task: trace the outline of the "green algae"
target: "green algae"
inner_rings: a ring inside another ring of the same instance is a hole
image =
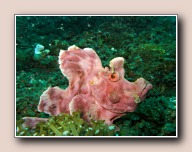
[[[74,115],[66,114],[62,114],[58,116],[53,116],[49,118],[47,122],[40,122],[34,129],[30,128],[24,128],[22,124],[23,124],[23,121],[17,121],[17,136],[114,136],[116,131],[114,125],[109,126],[104,123],[104,121],[98,120],[100,121],[95,121],[93,120],[89,123],[85,122],[81,117],[80,119],[80,113],[78,112],[76,112],[72,114]]]

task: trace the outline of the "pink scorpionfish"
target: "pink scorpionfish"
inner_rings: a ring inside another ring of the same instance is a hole
[[[112,124],[114,120],[123,116],[127,112],[133,112],[136,108],[139,102],[145,99],[147,92],[152,89],[152,85],[144,79],[142,78],[137,79],[135,82],[131,82],[127,81],[124,77],[125,72],[123,67],[124,63],[124,58],[120,57],[115,58],[111,60],[109,64],[110,68],[107,67],[103,68],[101,61],[99,57],[93,49],[89,48],[81,49],[74,45],[69,47],[67,51],[61,50],[59,56],[59,62],[61,71],[65,77],[69,80],[69,86],[64,91],[58,87],[50,87],[41,95],[38,107],[38,111],[46,113],[52,115],[57,115],[61,113],[69,113],[71,114],[75,111],[80,111],[84,120],[88,121],[89,123],[91,119],[96,120],[104,120],[108,125]]]

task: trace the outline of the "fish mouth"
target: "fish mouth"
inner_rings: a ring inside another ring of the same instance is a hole
[[[147,81],[145,85],[142,90],[143,91],[141,91],[139,96],[141,100],[144,100],[148,91],[151,89],[152,89],[153,86],[151,86],[153,85],[148,82]]]

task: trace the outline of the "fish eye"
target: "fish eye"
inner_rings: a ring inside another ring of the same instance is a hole
[[[110,73],[108,76],[109,80],[113,82],[114,82],[118,81],[120,77],[119,78],[119,73],[117,72],[113,72],[115,73]]]

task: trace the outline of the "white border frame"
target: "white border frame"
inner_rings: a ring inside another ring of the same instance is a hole
[[[15,99],[14,104],[14,137],[17,138],[178,138],[178,16],[177,14],[169,15],[164,15],[156,14],[158,15],[147,14],[143,14],[141,15],[137,14],[127,15],[123,14],[113,15],[114,14],[106,15],[97,15],[93,14],[87,15],[83,14],[81,15],[77,14],[71,15],[64,15],[66,14],[60,15],[45,15],[30,15],[32,14],[26,15],[19,15],[15,14],[14,17],[14,24],[15,22],[14,29],[14,33],[15,31],[14,41],[15,45],[14,50],[15,63],[14,68],[15,75],[14,82],[14,94]],[[176,136],[16,136],[16,98],[16,17],[19,16],[175,16],[176,18]]]

